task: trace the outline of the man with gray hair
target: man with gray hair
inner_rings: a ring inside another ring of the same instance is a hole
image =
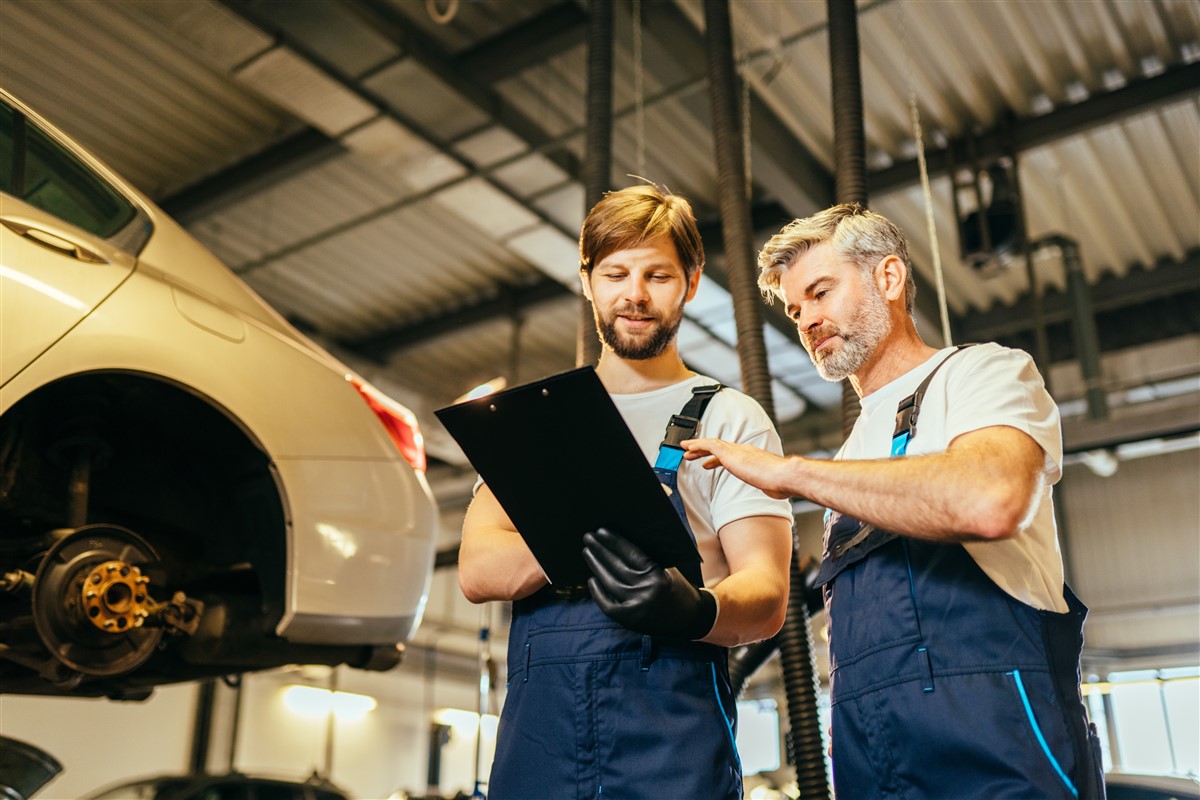
[[[688,457],[725,470],[776,497],[803,497],[825,507],[824,559],[816,580],[823,587],[830,640],[833,772],[838,798],[1048,799],[1093,800],[1104,796],[1098,740],[1086,717],[1078,684],[1085,607],[1064,583],[1050,488],[1061,477],[1062,446],[1058,411],[1029,355],[994,344],[936,349],[923,342],[911,317],[915,288],[905,237],[892,222],[855,204],[843,204],[788,224],[759,253],[760,289],[782,299],[818,372],[829,381],[849,378],[863,406],[852,433],[834,460],[774,455],[748,445],[704,438],[684,442]]]

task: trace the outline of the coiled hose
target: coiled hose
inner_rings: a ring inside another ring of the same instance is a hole
[[[738,339],[738,351],[744,391],[760,403],[774,422],[776,417],[764,338],[761,299],[758,292],[752,249],[752,234],[743,157],[743,135],[737,105],[737,79],[734,62],[729,0],[705,0],[706,58],[718,174],[721,218],[725,245],[725,263],[729,290],[733,300]],[[817,685],[803,581],[800,576],[794,544],[787,619],[777,637],[781,654],[791,734],[791,755],[797,767],[797,779],[804,799],[829,797],[817,711]],[[771,655],[769,646],[761,645],[734,653],[733,659],[741,675],[734,691],[739,691],[749,674]]]
[[[590,0],[587,34],[587,93],[585,151],[582,169],[585,192],[585,213],[601,200],[610,186],[612,162],[613,34],[613,4],[608,0]],[[581,294],[576,344],[576,366],[598,363],[601,348],[596,332],[591,303]]]

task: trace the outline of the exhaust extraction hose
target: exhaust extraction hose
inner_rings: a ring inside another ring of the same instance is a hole
[[[763,328],[762,302],[758,292],[752,248],[753,235],[746,186],[742,129],[738,109],[737,77],[734,61],[729,0],[705,0],[707,66],[719,186],[721,216],[728,287],[733,300],[739,356],[744,391],[760,403],[772,420],[776,420]],[[804,601],[805,587],[799,576],[794,545],[787,619],[781,632],[771,642],[778,642],[783,665],[792,747],[792,758],[797,767],[797,780],[804,798],[828,798],[829,792],[817,713],[816,678],[807,610]],[[730,660],[738,674],[734,692],[739,692],[750,674],[770,656],[774,645],[762,643],[735,651]]]
[[[608,0],[591,0],[588,7],[589,15],[587,33],[587,76],[585,152],[582,168],[585,193],[585,214],[597,203],[610,188],[613,114],[612,110],[613,88],[613,4]],[[581,293],[576,343],[576,366],[593,365],[598,362],[601,349],[595,326],[591,303]]]

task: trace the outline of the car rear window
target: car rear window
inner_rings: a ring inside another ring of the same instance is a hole
[[[26,120],[24,116],[9,106],[3,104],[0,116],[0,189],[83,230],[102,238],[109,238],[124,228],[137,214],[136,208],[70,152]]]
[[[6,105],[0,105],[0,189],[7,192],[11,193],[14,155],[15,150],[14,137],[14,111]]]

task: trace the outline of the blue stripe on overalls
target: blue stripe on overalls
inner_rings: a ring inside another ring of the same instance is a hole
[[[1078,665],[1086,607],[1064,586],[1069,612],[1061,614],[1035,609],[1012,598],[990,579],[961,545],[924,542],[873,529],[831,510],[826,513],[825,558],[817,580],[824,588],[830,639],[830,678],[834,784],[838,800],[901,798],[908,800],[1089,800],[1103,798],[1096,738],[1089,732],[1078,686]],[[915,426],[897,424],[892,456],[904,457]],[[928,383],[918,390],[915,407]]]
[[[490,800],[627,800],[669,798],[741,799],[742,777],[734,739],[736,711],[727,671],[727,650],[713,645],[637,634],[611,621],[591,600],[585,588],[564,590],[548,587],[514,604],[509,638],[507,691],[488,790]],[[692,533],[676,483],[682,452],[678,447],[663,446],[654,470],[686,528]]]

